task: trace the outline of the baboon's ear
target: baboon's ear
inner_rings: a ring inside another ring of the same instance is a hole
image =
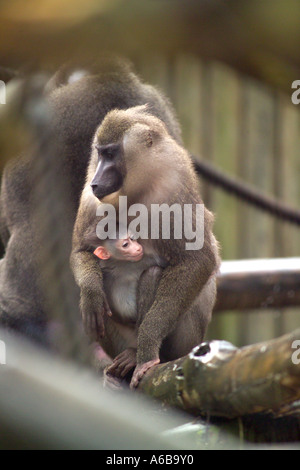
[[[103,260],[106,260],[110,258],[111,256],[109,252],[104,247],[100,246],[98,246],[94,251],[93,253],[99,258]]]
[[[123,143],[125,151],[129,150],[133,150],[137,148],[137,145],[140,145],[149,148],[153,146],[159,137],[159,133],[155,130],[151,129],[148,125],[139,123],[137,123],[131,127],[129,131],[124,134],[124,138]]]
[[[147,147],[151,147],[153,144],[153,135],[151,131],[150,130],[147,132],[146,139],[146,145]]]

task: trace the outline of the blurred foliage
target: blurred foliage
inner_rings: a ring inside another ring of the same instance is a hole
[[[120,0],[53,0],[49,1],[31,0],[21,0],[5,1],[0,1],[0,5],[3,18],[14,21],[19,21],[31,23],[50,22],[69,24],[82,21],[82,20],[91,16],[94,14],[104,13],[116,7],[116,4],[120,3]],[[26,3],[26,8],[24,8],[24,3]]]
[[[300,57],[298,51],[298,45],[300,41],[300,3],[296,0],[274,0],[270,1],[252,0],[245,1],[235,0],[187,1],[175,0],[62,0],[1,0],[0,5],[0,61],[2,65],[18,67],[29,62],[35,65],[54,67],[72,57],[82,58],[105,51],[113,51],[130,57],[138,54],[161,53],[173,56],[179,52],[194,53],[205,58],[220,60],[247,74],[254,76],[286,91],[290,90],[291,82],[300,76]]]

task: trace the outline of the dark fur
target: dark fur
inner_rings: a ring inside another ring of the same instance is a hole
[[[45,95],[53,114],[53,136],[59,149],[52,155],[53,163],[66,182],[67,192],[70,198],[64,217],[70,221],[67,244],[71,250],[72,226],[74,222],[90,156],[90,147],[96,128],[109,110],[116,108],[126,108],[140,104],[149,103],[152,111],[167,123],[170,132],[180,142],[180,132],[170,106],[166,99],[152,87],[141,82],[126,63],[116,60],[106,60],[95,65],[80,67],[88,72],[83,78],[70,84],[69,79],[74,67],[65,67],[52,78],[46,87]],[[42,155],[29,148],[23,156],[10,163],[3,174],[0,201],[0,230],[5,249],[4,257],[0,263],[0,324],[20,331],[40,341],[46,341],[45,334],[47,323],[47,310],[43,293],[40,286],[40,278],[46,276],[36,264],[36,255],[38,248],[36,233],[39,229],[39,221],[35,220],[32,214],[32,205],[33,189],[37,183],[33,178],[35,163]]]

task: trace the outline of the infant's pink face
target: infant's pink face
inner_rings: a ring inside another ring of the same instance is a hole
[[[143,249],[142,245],[135,240],[130,237],[125,238],[127,239],[120,239],[116,241],[116,246],[118,259],[134,262],[140,261],[143,256]]]

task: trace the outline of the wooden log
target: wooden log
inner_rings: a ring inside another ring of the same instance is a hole
[[[180,359],[156,366],[146,374],[139,385],[139,389],[154,398],[161,400],[164,404],[171,405],[196,414],[232,418],[271,410],[278,413],[285,405],[300,399],[300,368],[299,353],[295,347],[299,349],[300,339],[300,328],[292,333],[267,342],[248,346],[238,349],[230,343],[223,341],[214,341],[197,346],[191,353]]]
[[[214,311],[241,309],[268,308],[277,308],[285,306],[300,306],[300,258],[279,258],[275,259],[244,260],[234,261],[223,261],[218,278],[218,289],[217,300]]]

